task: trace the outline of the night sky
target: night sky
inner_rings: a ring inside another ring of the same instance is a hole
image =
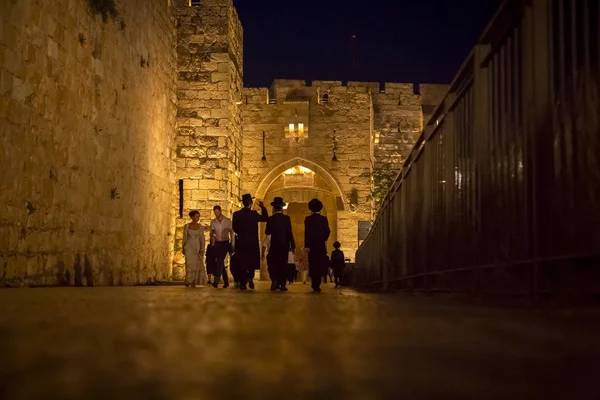
[[[247,87],[269,86],[273,79],[348,80],[425,83],[449,83],[500,4],[501,0],[256,0],[234,0],[244,29],[244,82]]]

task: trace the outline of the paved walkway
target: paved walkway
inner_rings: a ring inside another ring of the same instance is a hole
[[[233,289],[164,287],[26,289],[0,290],[0,398],[5,399],[83,399],[223,399],[236,397],[270,399],[314,398],[377,399],[600,399],[600,386],[594,384],[600,375],[599,314],[595,311],[571,313],[563,312],[520,311],[440,304],[430,300],[383,294],[363,294],[350,290],[335,290],[329,284],[322,294],[311,294],[309,287],[296,283],[288,293],[270,293],[266,284],[260,284],[255,292],[241,293]]]

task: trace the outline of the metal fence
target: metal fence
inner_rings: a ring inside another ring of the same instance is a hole
[[[384,201],[369,234],[357,252],[354,285],[390,288],[540,294],[561,291],[600,291],[600,207],[600,109],[599,67],[600,41],[600,9],[598,0],[511,0],[504,3],[457,74],[448,93],[423,132]]]

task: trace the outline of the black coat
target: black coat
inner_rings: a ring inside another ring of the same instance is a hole
[[[343,270],[345,266],[345,258],[344,254],[341,250],[337,249],[332,252],[331,256],[330,267],[334,269],[334,271],[343,271]]]
[[[236,255],[239,257],[239,261],[243,266],[249,268],[260,269],[260,251],[258,225],[259,222],[266,222],[268,219],[268,213],[266,208],[262,206],[261,214],[253,210],[246,208],[234,212],[232,220],[232,228],[236,235],[235,250]]]
[[[305,248],[310,249],[309,255],[327,255],[327,250],[326,244],[331,232],[329,227],[327,218],[319,214],[313,214],[305,218]]]
[[[271,235],[271,243],[269,249],[269,254],[274,253],[285,254],[286,258],[290,249],[295,249],[295,241],[293,235],[291,221],[290,217],[281,213],[277,213],[268,218],[265,234],[267,235]]]

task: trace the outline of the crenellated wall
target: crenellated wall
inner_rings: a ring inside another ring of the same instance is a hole
[[[243,175],[244,191],[250,192],[262,199],[272,181],[286,169],[298,164],[313,170],[318,175],[327,176],[329,191],[338,198],[337,233],[345,254],[352,258],[358,245],[358,222],[371,220],[372,205],[369,196],[371,192],[370,176],[373,168],[384,162],[398,168],[414,145],[414,141],[422,129],[423,119],[428,117],[424,112],[432,107],[424,107],[424,102],[433,104],[440,92],[446,91],[444,85],[421,85],[419,89],[428,91],[426,96],[416,93],[413,84],[360,82],[321,81],[275,80],[270,88],[244,88],[243,108],[244,142]],[[297,139],[289,137],[289,124],[296,126],[304,124],[305,136]],[[337,141],[336,159],[333,160],[334,133]],[[265,159],[263,161],[263,131]]]
[[[168,278],[171,253],[172,218],[171,203],[175,166],[173,157],[175,133],[175,32],[172,11],[166,0],[131,0],[119,2],[120,18],[105,23],[89,11],[86,0],[52,1],[20,0],[0,2],[0,275],[0,285],[18,286],[24,284],[130,284]]]

